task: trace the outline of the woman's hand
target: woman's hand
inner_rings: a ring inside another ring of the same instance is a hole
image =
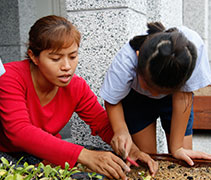
[[[133,143],[131,149],[130,154],[129,152],[129,157],[133,160],[135,161],[140,160],[142,162],[146,163],[148,166],[152,176],[153,176],[153,178],[156,173],[158,169],[158,163],[152,159],[149,155],[139,150],[137,146]],[[131,165],[129,164],[131,163],[127,162],[128,165]]]
[[[126,159],[130,151],[132,144],[132,139],[128,131],[124,129],[122,129],[116,132],[115,133],[110,143],[111,146],[115,152],[117,154],[123,158],[124,159]]]
[[[175,158],[183,160],[189,164],[191,166],[195,165],[194,164],[193,160],[191,159],[206,159],[211,160],[211,154],[204,153],[204,152],[190,150],[188,149],[181,148],[177,149],[174,153],[173,151],[172,154]]]
[[[90,169],[95,172],[102,174],[103,174],[109,178],[112,178],[126,180],[127,178],[124,172],[124,171],[129,172],[130,170],[130,169],[123,160],[118,157],[111,152],[102,151],[98,151],[88,150],[84,148],[81,152],[78,158],[78,162],[85,165]]]

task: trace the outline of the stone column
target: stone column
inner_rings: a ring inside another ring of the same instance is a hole
[[[77,74],[83,77],[87,81],[91,88],[98,97],[99,101],[103,106],[103,102],[99,95],[99,90],[103,81],[105,73],[117,51],[121,48],[122,45],[135,35],[145,32],[147,22],[156,20],[163,21],[165,25],[180,25],[182,22],[182,1],[175,0],[170,3],[166,0],[160,0],[146,1],[135,0],[131,1],[127,0],[111,1],[102,1],[94,0],[88,1],[66,0],[66,6],[68,18],[71,21],[76,25],[82,34],[82,40],[80,50],[80,56]],[[69,140],[80,144],[101,146],[101,147],[105,146],[98,137],[90,137],[90,132],[88,127],[75,115],[71,120],[71,137]],[[157,136],[158,152],[167,152],[165,137],[165,134],[160,126],[160,122],[158,120]],[[178,18],[173,18],[177,15]]]
[[[167,28],[170,27],[182,25],[182,16],[183,18],[182,10],[183,4],[182,0],[171,0],[173,1],[165,0],[153,0],[149,1],[145,1],[147,2],[147,14],[146,14],[148,21],[161,21]]]
[[[36,18],[34,10],[34,2],[36,1],[20,0],[1,0],[0,7],[0,27],[1,25],[0,32],[0,55],[4,64],[6,62],[21,60],[21,59],[24,58],[26,47],[25,49],[25,44],[28,38],[28,32],[30,27],[34,22]]]
[[[208,0],[183,0],[183,8],[184,6],[183,12],[184,16],[183,14],[184,25],[185,25],[194,30],[199,34],[204,41],[206,46],[208,47],[208,29],[210,25],[208,23],[208,11],[209,9]]]
[[[15,58],[20,58],[20,48],[19,43],[20,39],[19,32],[19,23],[18,0],[1,0],[0,7],[0,35],[0,57],[2,58],[2,62],[4,63],[14,59]]]
[[[82,35],[82,39],[81,43],[78,68],[76,73],[84,78],[90,86],[93,91],[98,97],[99,101],[103,106],[103,100],[99,96],[99,90],[103,81],[106,72],[113,58],[122,45],[135,35],[142,33],[146,30],[146,2],[138,0],[128,1],[102,1],[94,0],[88,1],[70,0],[66,0],[66,6],[68,18],[71,21],[77,26]],[[90,131],[83,121],[79,120],[75,115],[71,120],[71,136],[70,141],[81,144],[98,146],[103,147],[107,146],[97,137],[90,136]]]

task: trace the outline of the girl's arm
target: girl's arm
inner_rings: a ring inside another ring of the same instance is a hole
[[[190,165],[194,165],[192,158],[193,159],[207,159],[211,160],[211,155],[206,153],[201,152],[183,148],[183,142],[186,129],[190,114],[192,103],[192,93],[190,92],[178,92],[173,95],[173,111],[171,124],[170,143],[169,141],[170,149],[170,150],[172,154],[175,158],[181,159],[185,161]]]
[[[113,105],[105,101],[105,105],[107,112],[112,128],[114,132],[114,135],[111,141],[111,145],[114,150],[117,154],[123,156],[121,157],[126,158],[128,155],[130,151],[132,144],[132,140],[124,118],[124,115],[122,105],[120,101],[118,104]]]
[[[105,101],[105,105],[110,122],[114,132],[114,135],[111,141],[111,145],[115,152],[125,158],[129,156],[130,157],[134,160],[139,160],[146,163],[149,167],[152,176],[154,176],[158,169],[158,164],[147,154],[139,150],[137,146],[133,143],[128,129],[125,121],[124,116],[123,110],[121,102],[115,105],[113,105]]]
[[[183,141],[186,129],[190,114],[192,105],[192,92],[177,92],[173,94],[172,107],[173,110],[172,115],[170,139],[170,150],[172,153],[183,146]]]

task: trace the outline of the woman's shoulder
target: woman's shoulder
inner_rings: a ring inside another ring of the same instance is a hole
[[[17,61],[6,63],[4,65],[6,71],[0,78],[0,84],[1,88],[6,88],[6,90],[10,89],[11,90],[17,90],[17,89],[21,90],[25,90],[30,84],[31,79],[30,72],[29,61],[27,60],[23,60],[21,61]]]
[[[26,71],[27,73],[30,69],[29,68],[29,61],[27,58],[26,60],[16,61],[5,63],[4,66],[6,71],[5,75],[26,74]]]

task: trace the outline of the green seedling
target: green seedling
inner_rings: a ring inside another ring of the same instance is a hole
[[[76,167],[70,168],[69,164],[66,161],[65,166],[63,170],[60,166],[52,167],[49,165],[44,165],[41,161],[37,166],[31,165],[26,162],[25,161],[23,165],[19,165],[20,161],[24,158],[23,157],[19,159],[19,161],[15,164],[14,165],[11,161],[10,163],[6,158],[2,157],[1,159],[0,168],[0,180],[72,180],[71,176],[77,173],[83,172]],[[100,175],[94,172],[92,173],[88,173],[89,178],[92,180],[93,178],[98,179],[102,179],[103,176]]]
[[[98,174],[95,172],[91,173],[88,173],[89,178],[92,180],[93,178],[102,179],[102,176]]]
[[[26,162],[22,166],[18,166],[20,162],[23,158],[22,158],[15,164],[14,165],[11,161],[10,163],[6,158],[2,157],[1,159],[0,168],[0,180],[71,180],[71,175],[72,175],[79,172],[82,172],[77,169],[77,167],[70,169],[68,163],[65,163],[65,169],[62,169],[60,166],[52,167],[50,165],[46,165],[46,167],[43,163],[39,163],[38,166],[30,165]]]

